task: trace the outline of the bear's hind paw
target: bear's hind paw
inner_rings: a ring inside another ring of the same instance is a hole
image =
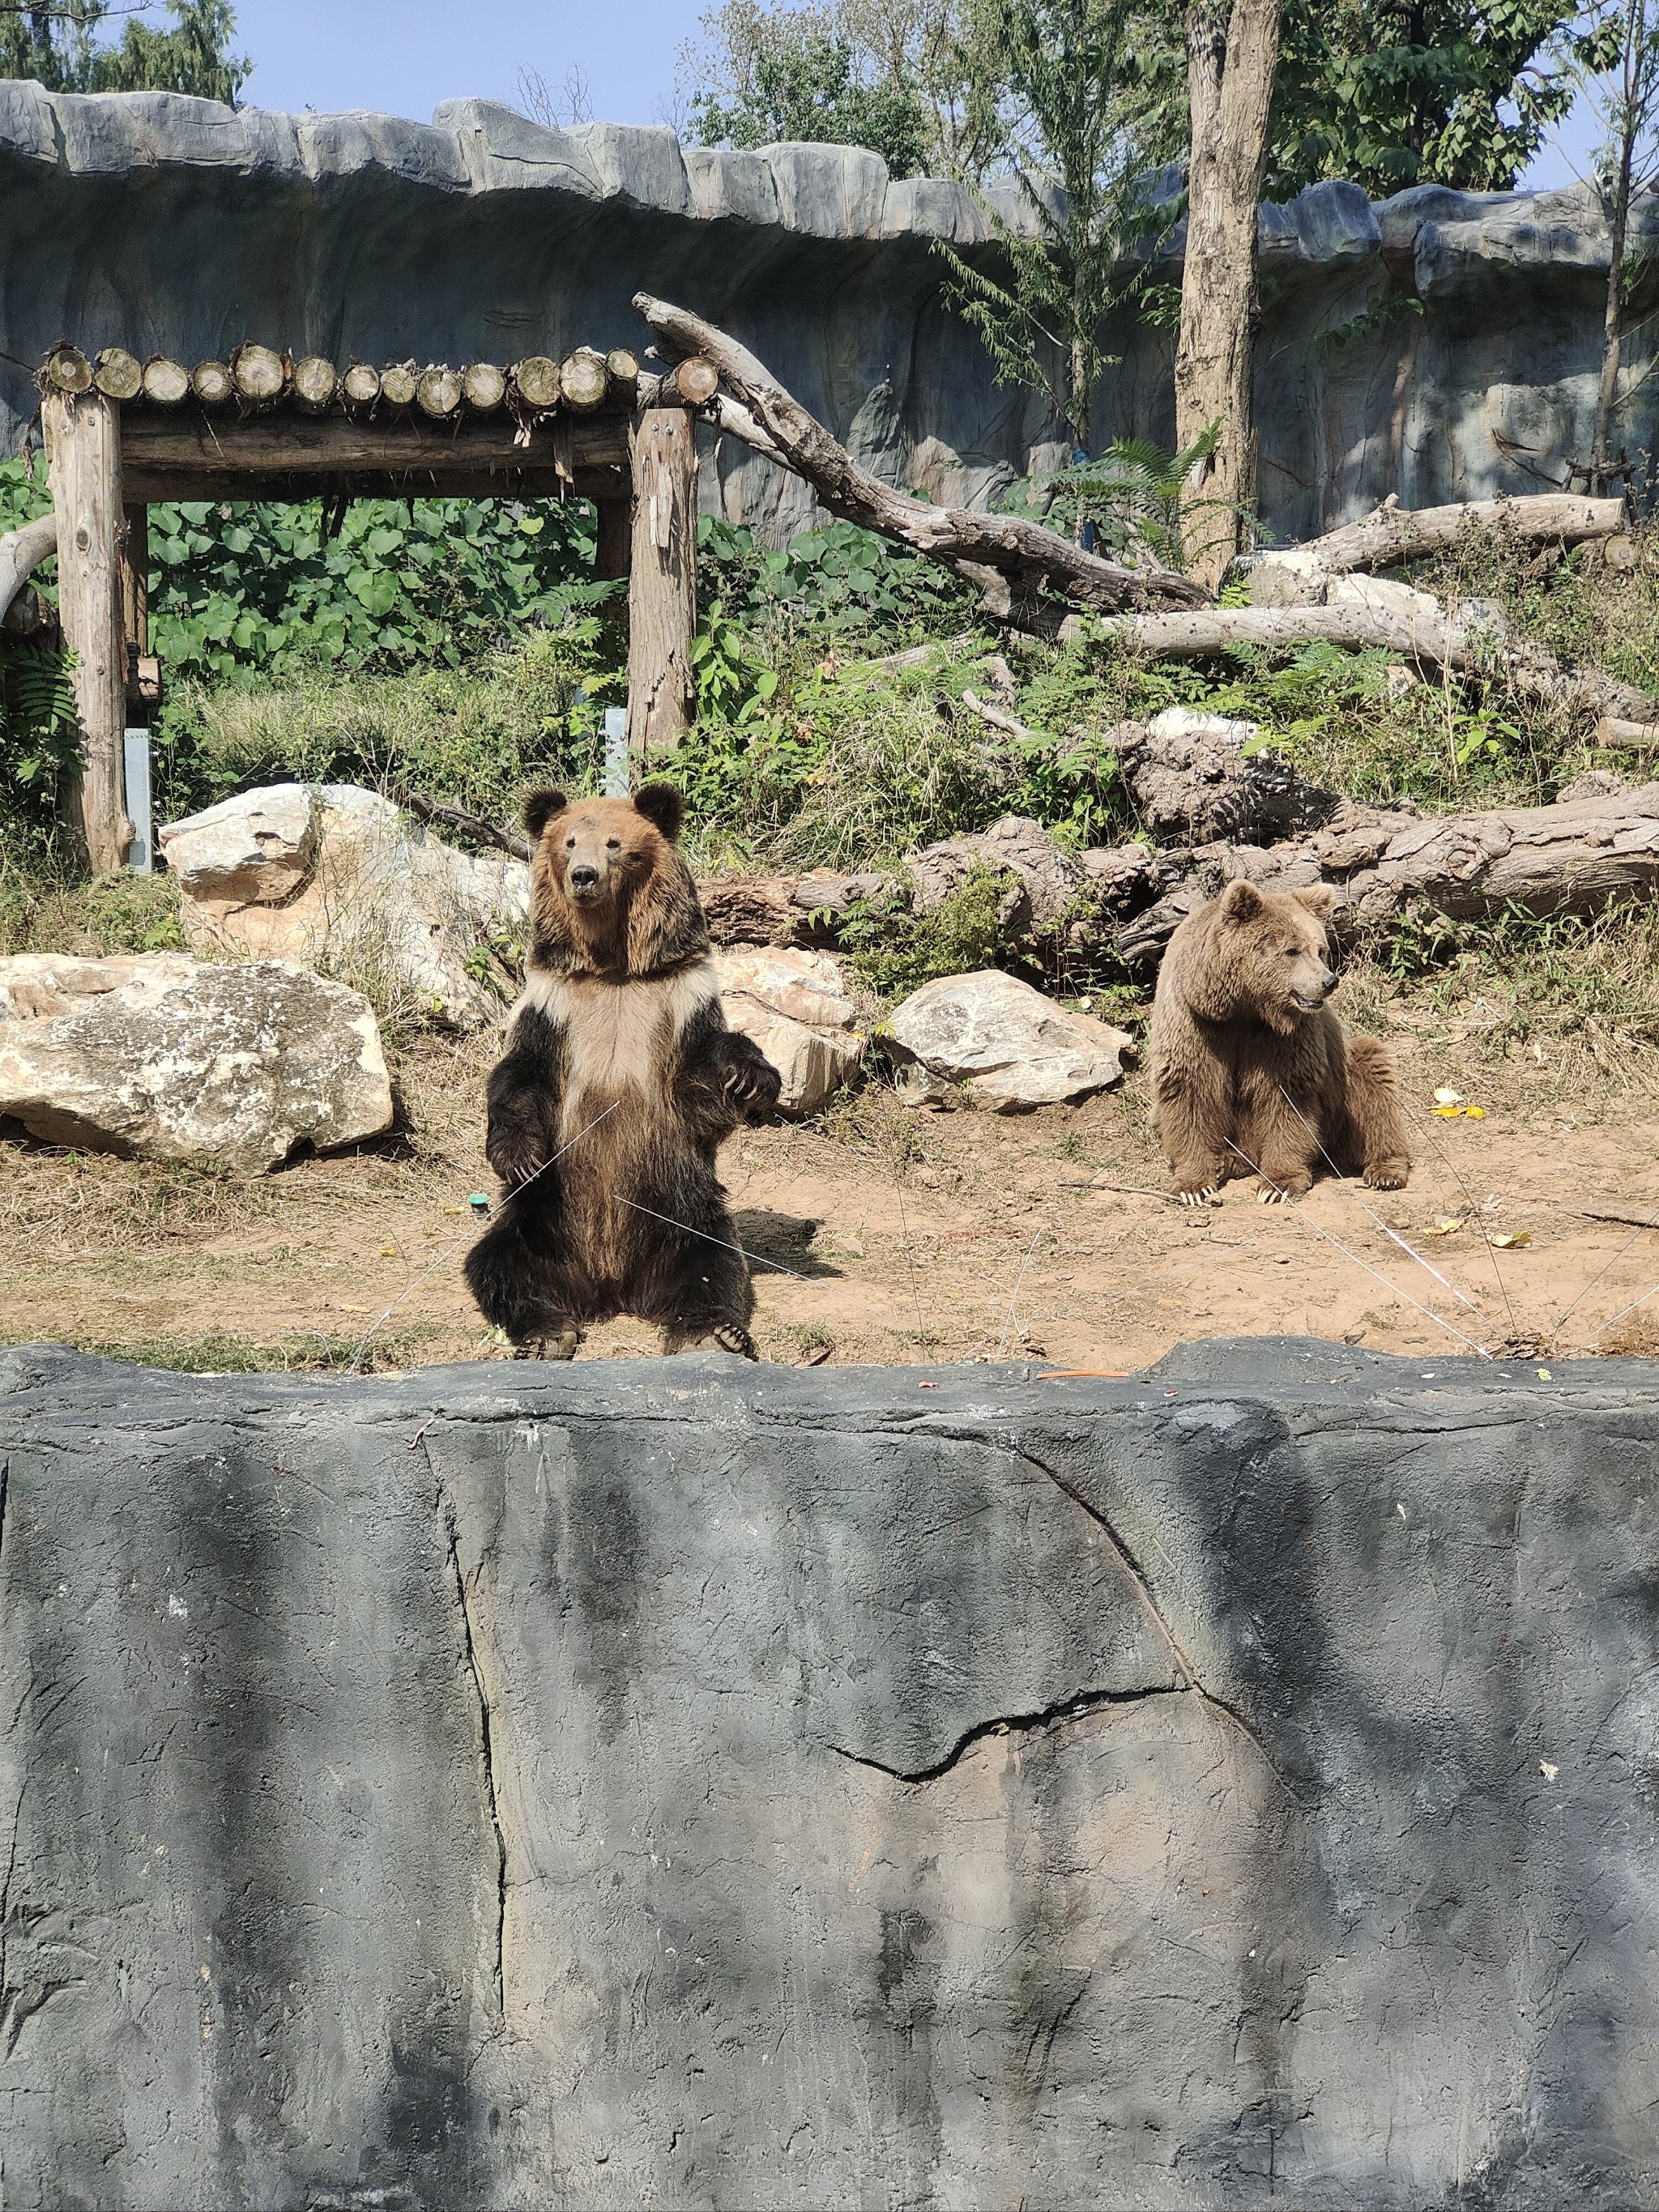
[[[1408,1180],[1409,1163],[1401,1159],[1388,1159],[1366,1167],[1362,1180],[1366,1187],[1378,1190],[1394,1190],[1405,1188]]]

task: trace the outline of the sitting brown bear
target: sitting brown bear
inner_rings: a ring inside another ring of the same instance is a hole
[[[1321,1164],[1340,1173],[1359,1172],[1372,1188],[1403,1187],[1410,1167],[1391,1053],[1377,1038],[1347,1036],[1327,1001],[1338,980],[1328,960],[1325,923],[1334,897],[1325,885],[1272,893],[1241,879],[1183,921],[1170,940],[1158,979],[1151,1030],[1151,1070],[1156,1128],[1170,1159],[1182,1203],[1203,1205],[1227,1180],[1254,1173],[1262,1203],[1303,1196]]]
[[[651,783],[627,799],[574,801],[544,792],[527,802],[525,824],[535,838],[526,988],[488,1091],[487,1154],[507,1193],[499,1215],[467,1256],[465,1278],[486,1319],[505,1332],[520,1356],[573,1357],[586,1325],[629,1312],[662,1328],[665,1352],[713,1346],[756,1358],[749,1328],[753,1291],[714,1167],[718,1146],[745,1116],[770,1109],[780,1094],[780,1075],[748,1039],[728,1031],[695,881],[675,847],[683,801],[672,785]]]

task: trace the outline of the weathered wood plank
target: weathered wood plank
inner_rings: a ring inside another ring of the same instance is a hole
[[[648,771],[661,754],[674,750],[692,719],[695,692],[691,659],[696,625],[696,447],[692,417],[683,406],[647,408],[638,420],[632,439],[633,520],[629,599],[628,737],[630,757],[640,773]]]
[[[103,872],[121,867],[135,833],[125,811],[123,740],[125,720],[126,668],[120,580],[123,501],[119,405],[95,391],[72,397],[53,392],[43,402],[53,503],[58,520],[58,599],[64,638],[76,657],[72,681],[82,732],[82,771],[72,806],[93,868]]]

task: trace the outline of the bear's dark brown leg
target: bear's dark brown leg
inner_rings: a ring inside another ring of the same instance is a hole
[[[1348,1039],[1346,1106],[1350,1133],[1349,1149],[1358,1165],[1365,1185],[1379,1190],[1404,1188],[1410,1171],[1407,1133],[1399,1104],[1395,1070],[1392,1053],[1381,1040],[1362,1034]]]
[[[572,1323],[549,1323],[546,1334],[515,1342],[513,1356],[515,1360],[533,1358],[557,1362],[573,1359],[582,1340],[582,1332]]]
[[[698,1350],[721,1350],[757,1363],[760,1355],[747,1328],[731,1322],[693,1323],[687,1326],[665,1325],[662,1333],[662,1349],[665,1357]]]

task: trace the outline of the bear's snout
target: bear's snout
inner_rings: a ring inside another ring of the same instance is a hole
[[[1326,967],[1322,969],[1310,988],[1293,989],[1291,995],[1293,1001],[1305,1011],[1316,1011],[1324,1005],[1335,988],[1339,980],[1334,969]]]
[[[572,893],[579,898],[589,897],[597,890],[599,882],[599,871],[590,861],[575,861],[571,864],[568,872],[568,878]]]

